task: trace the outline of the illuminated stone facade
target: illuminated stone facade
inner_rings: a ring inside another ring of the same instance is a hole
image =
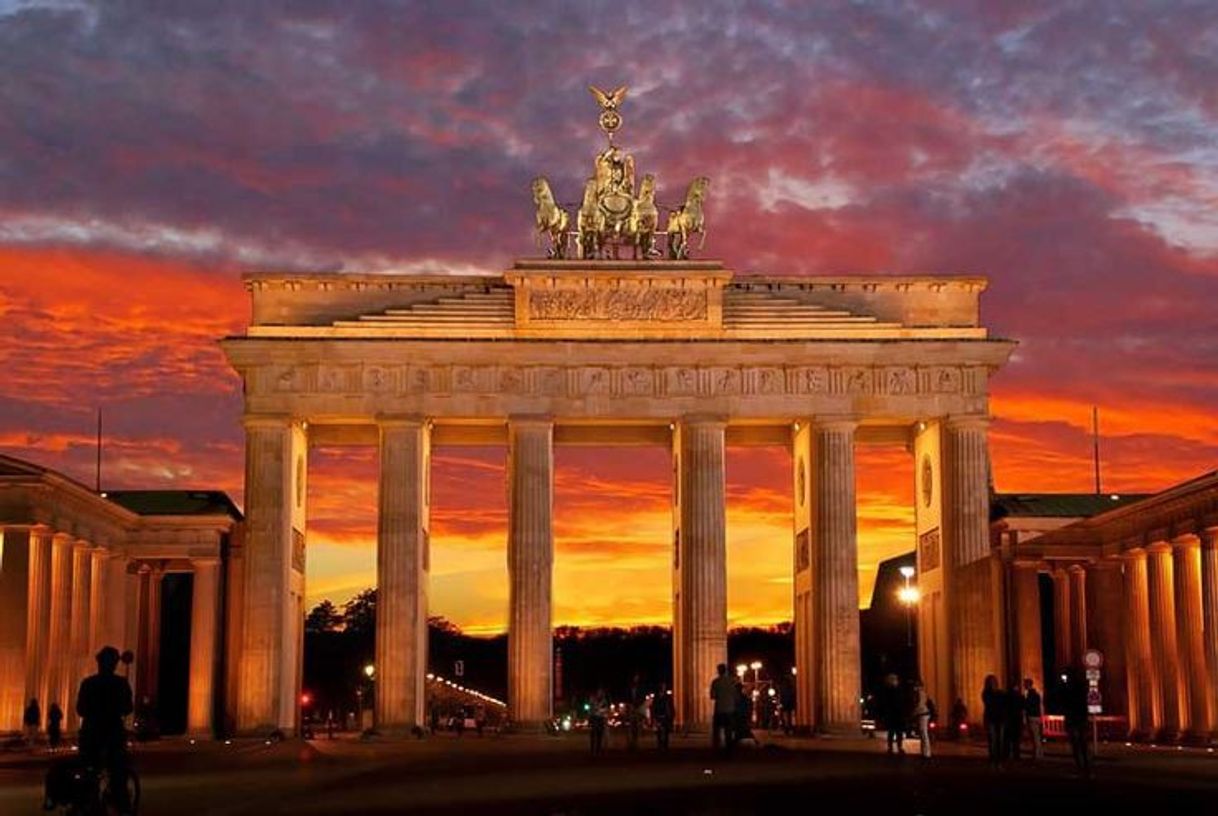
[[[857,728],[859,690],[854,450],[858,444],[901,444],[914,452],[921,476],[917,517],[923,556],[925,675],[935,699],[976,698],[984,674],[1001,669],[1000,620],[991,606],[986,435],[988,377],[1008,359],[1013,343],[989,338],[977,314],[984,279],[940,277],[763,278],[737,276],[716,262],[527,261],[496,277],[416,276],[391,274],[253,275],[245,280],[253,300],[253,321],[244,335],[223,340],[224,351],[244,382],[247,439],[245,596],[237,668],[237,728],[252,733],[297,727],[306,527],[307,448],[311,445],[379,445],[381,460],[377,569],[382,601],[377,631],[378,727],[395,732],[423,724],[429,500],[427,486],[431,450],[454,445],[502,445],[508,452],[509,714],[518,725],[535,724],[550,717],[553,697],[551,596],[553,447],[566,444],[661,445],[673,451],[673,508],[674,688],[678,720],[685,728],[705,728],[711,715],[706,686],[727,654],[724,453],[728,445],[782,445],[793,451],[795,504],[793,569],[800,725],[812,730]]]

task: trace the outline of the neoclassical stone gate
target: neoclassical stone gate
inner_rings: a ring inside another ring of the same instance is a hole
[[[792,450],[794,501],[793,564],[799,722],[824,731],[858,727],[860,686],[854,452],[858,444],[905,445],[915,457],[923,674],[936,700],[976,699],[984,674],[1001,672],[1002,636],[993,600],[988,518],[986,421],[988,377],[1007,360],[1014,343],[989,338],[977,312],[984,279],[953,277],[744,277],[715,262],[521,261],[500,277],[327,274],[248,276],[254,315],[247,334],[223,340],[224,351],[244,380],[246,440],[246,567],[237,689],[237,727],[244,732],[296,727],[303,614],[308,445],[376,445],[380,452],[376,720],[383,731],[423,724],[429,541],[430,452],[439,445],[504,444],[508,450],[509,710],[515,722],[536,723],[550,717],[553,693],[551,619],[553,448],[562,444],[661,445],[671,448],[674,468],[673,511],[674,690],[680,723],[704,728],[711,717],[705,686],[726,654],[725,446],[782,444]]]

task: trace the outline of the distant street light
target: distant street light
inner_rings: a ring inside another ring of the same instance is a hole
[[[370,680],[374,678],[375,672],[375,665],[370,663],[365,665],[363,670],[365,675]]]
[[[912,624],[913,610],[920,600],[920,592],[916,585],[909,583],[916,572],[914,566],[906,565],[899,568],[905,584],[897,592],[898,600],[906,607],[907,629],[907,646],[913,647],[912,630]]]

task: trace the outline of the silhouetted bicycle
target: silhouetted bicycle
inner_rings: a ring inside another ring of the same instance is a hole
[[[69,816],[111,816],[121,813],[115,805],[108,771],[95,769],[80,762],[51,768],[49,775],[44,809],[49,811],[59,809]],[[126,813],[135,814],[139,811],[141,788],[139,777],[135,769],[128,767],[127,772],[127,797],[131,807]]]

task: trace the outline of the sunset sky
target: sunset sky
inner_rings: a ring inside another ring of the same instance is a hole
[[[1218,2],[1090,2],[662,3],[103,2],[0,0],[0,452],[33,460],[92,483],[94,410],[101,405],[107,429],[104,484],[112,488],[200,487],[242,494],[241,394],[215,340],[243,329],[250,306],[238,278],[244,270],[381,270],[494,273],[533,252],[530,178],[545,172],[562,201],[575,200],[601,140],[587,84],[630,86],[619,140],[659,182],[659,200],[672,201],[693,175],[711,176],[706,251],[744,274],[971,273],[990,277],[982,314],[994,334],[1021,342],[1012,362],[993,380],[991,447],[999,491],[1090,490],[1090,405],[1100,405],[1105,488],[1152,491],[1218,466]],[[560,449],[557,456],[555,623],[664,623],[670,618],[668,457],[661,449]],[[503,450],[440,450],[434,468],[432,611],[476,632],[500,631],[507,620]],[[781,449],[730,450],[728,462],[729,614],[733,625],[790,618],[790,463]],[[311,457],[308,595],[341,601],[374,581],[376,451],[327,448]],[[860,574],[866,591],[879,559],[912,549],[912,463],[902,449],[859,450]]]

